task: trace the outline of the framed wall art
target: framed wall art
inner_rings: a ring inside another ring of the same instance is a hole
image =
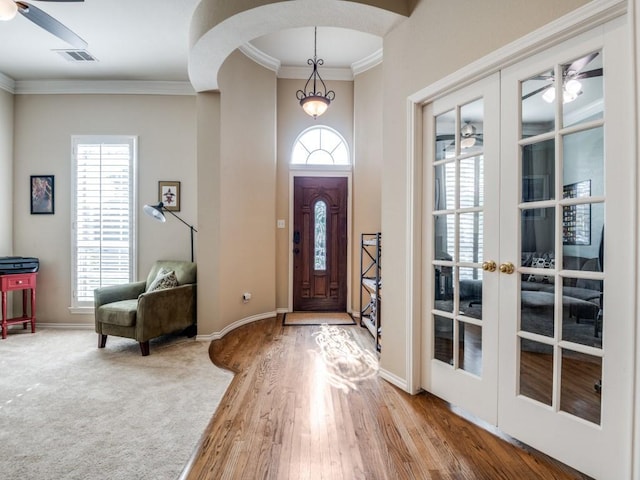
[[[180,181],[159,181],[158,191],[159,199],[163,204],[165,209],[171,211],[180,211]]]
[[[55,195],[54,182],[54,175],[32,175],[30,178],[30,214],[54,214],[55,210],[54,195]]]
[[[563,245],[591,245],[591,204],[588,203],[563,206]],[[591,180],[585,180],[583,181],[563,186],[563,198],[572,198],[589,197],[591,193]]]

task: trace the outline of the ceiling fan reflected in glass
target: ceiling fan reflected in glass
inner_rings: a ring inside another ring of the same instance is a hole
[[[483,137],[482,133],[478,133],[477,128],[472,122],[466,121],[460,129],[459,137],[461,153],[473,147],[481,147],[483,143]],[[439,134],[436,138],[436,142],[449,142],[443,147],[443,151],[450,153],[454,152],[456,138],[454,134],[450,134]]]
[[[579,80],[595,77],[602,76],[603,70],[601,67],[586,71],[582,70],[599,55],[599,52],[593,52],[570,63],[562,65],[562,99],[565,104],[573,101],[583,94],[583,83]],[[554,74],[546,74],[532,78],[535,80],[542,80],[550,83],[522,96],[523,101],[540,93],[543,100],[548,103],[553,103],[556,98],[556,88],[554,84]]]
[[[80,49],[86,49],[88,45],[87,42],[61,23],[42,10],[26,2],[10,0],[0,0],[0,20],[5,21],[12,20],[18,13],[45,30],[63,40],[75,48]],[[38,1],[61,2],[84,2],[84,0],[38,0]]]

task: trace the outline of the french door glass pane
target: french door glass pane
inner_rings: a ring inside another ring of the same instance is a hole
[[[564,78],[563,85],[563,126],[567,127],[590,121],[602,119],[604,114],[602,54],[598,52],[593,52],[561,66]]]
[[[521,126],[521,137],[526,138],[549,132],[555,130],[555,106],[553,102],[555,95],[554,70],[551,69],[521,82],[521,112],[522,117]]]
[[[533,202],[549,200],[555,198],[554,184],[555,184],[555,140],[546,140],[534,144],[526,145],[522,148],[522,189],[521,202]]]
[[[479,207],[484,204],[484,160],[483,156],[478,156],[460,160],[460,208],[468,208]]]
[[[584,197],[604,195],[604,134],[603,127],[599,127],[566,135],[563,138],[563,186],[576,184],[583,187],[575,192],[573,196]],[[588,189],[583,188],[588,184]]]
[[[602,333],[603,315],[602,302],[604,289],[602,280],[579,278],[568,278],[563,278],[562,296],[563,294],[562,340],[598,348],[602,348]],[[586,265],[586,268],[598,268],[598,264]]]
[[[553,347],[549,345],[534,341],[522,338],[520,341],[520,371],[519,394],[531,398],[547,405],[552,405],[553,383],[553,366],[554,360]]]
[[[458,322],[459,340],[458,363],[459,368],[477,376],[482,376],[482,328],[476,325],[464,322]]]
[[[448,364],[453,365],[453,319],[435,315],[434,316],[434,358]]]
[[[602,375],[602,358],[568,350],[562,348],[562,368],[560,398],[560,406],[561,410],[599,425],[601,420],[601,397],[598,386]]]

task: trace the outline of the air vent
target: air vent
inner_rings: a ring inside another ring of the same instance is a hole
[[[79,50],[75,49],[73,50],[54,50],[62,56],[67,60],[71,62],[95,62],[98,60],[87,51],[81,49]]]

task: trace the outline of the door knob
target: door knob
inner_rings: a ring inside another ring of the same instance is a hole
[[[299,248],[295,247],[297,248],[294,248],[293,252],[294,254],[298,254],[300,252]]]
[[[482,267],[482,268],[484,271],[493,272],[496,270],[497,266],[495,261],[491,260],[489,261],[487,261],[483,262]]]
[[[502,263],[500,266],[500,271],[501,273],[512,274],[515,270],[515,269],[514,265],[510,262],[505,262],[507,263]]]

